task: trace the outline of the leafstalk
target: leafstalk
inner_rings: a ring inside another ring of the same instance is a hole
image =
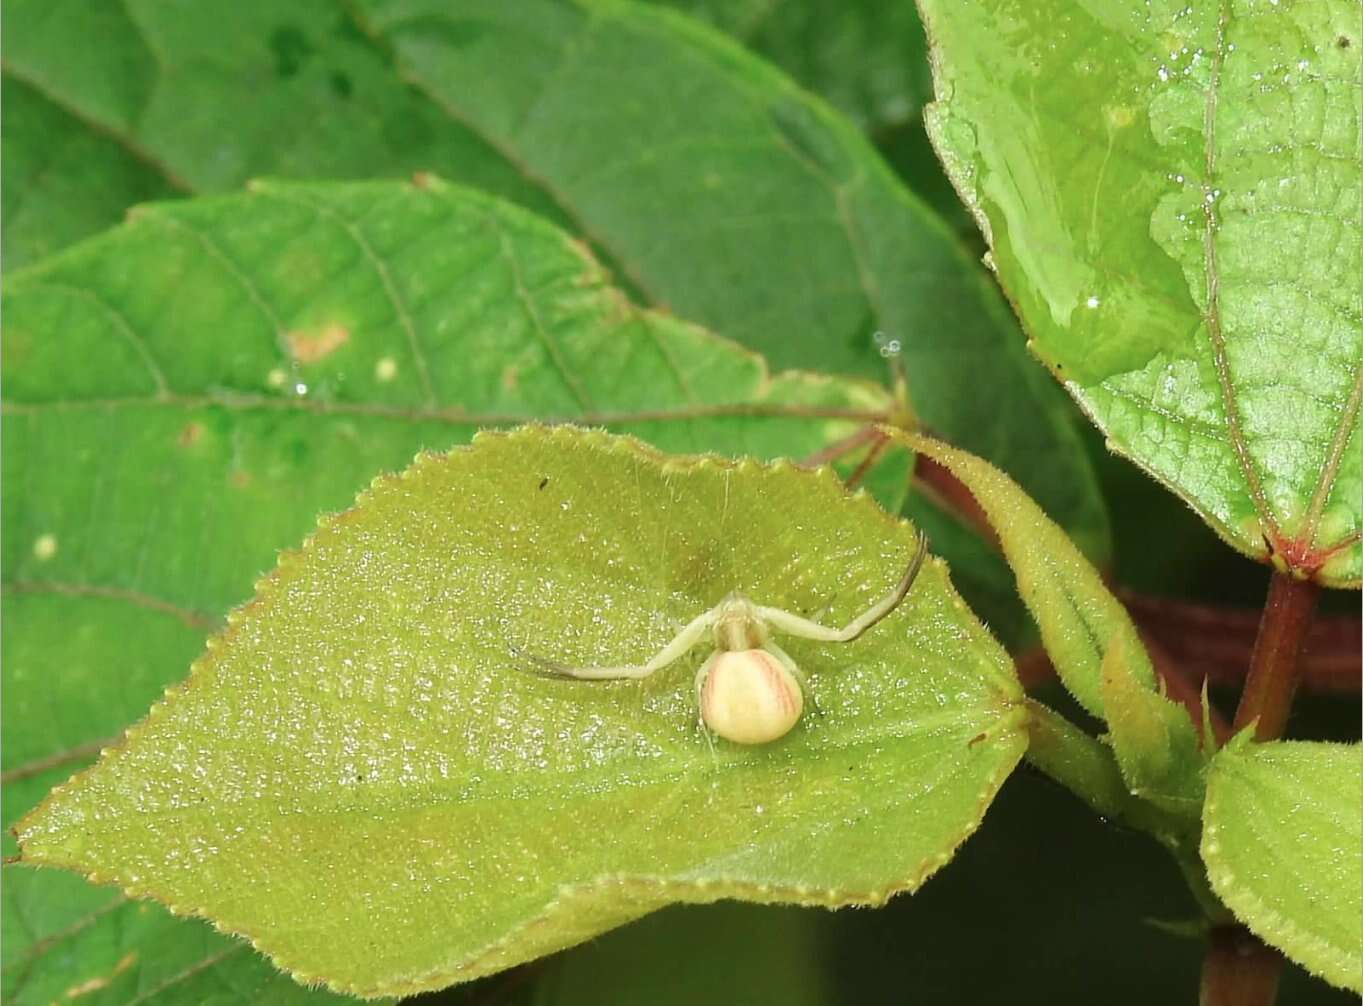
[[[1234,728],[1240,730],[1255,722],[1255,735],[1258,740],[1270,740],[1282,736],[1300,673],[1300,655],[1302,643],[1308,629],[1320,587],[1312,581],[1297,579],[1286,572],[1274,571],[1255,643],[1245,687],[1234,720]]]
[[[1312,617],[1320,587],[1312,581],[1296,579],[1287,572],[1274,571],[1250,662],[1250,668],[1233,724],[1237,731],[1253,724],[1257,741],[1280,738],[1285,728],[1300,673],[1300,651]],[[1241,924],[1211,928],[1204,957],[1199,1006],[1273,1006],[1283,962],[1280,952],[1268,946]]]

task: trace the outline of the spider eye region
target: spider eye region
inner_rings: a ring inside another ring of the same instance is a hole
[[[752,745],[773,741],[788,733],[799,719],[803,708],[803,694],[800,685],[790,671],[778,657],[762,648],[717,653],[702,686],[700,695],[701,715],[705,725],[717,735],[734,743]]]

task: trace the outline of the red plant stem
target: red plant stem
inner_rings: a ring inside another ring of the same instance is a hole
[[[1243,685],[1251,659],[1255,636],[1262,612],[1257,610],[1202,604],[1174,598],[1157,597],[1123,589],[1116,591],[1144,635],[1158,642],[1180,666],[1195,667],[1214,686]],[[1363,652],[1359,645],[1363,622],[1358,615],[1317,615],[1310,624],[1299,660],[1300,686],[1313,692],[1358,694],[1363,677]]]
[[[889,438],[882,435],[874,441],[863,459],[845,481],[845,486],[849,489],[854,488],[882,455],[889,443]]]
[[[885,435],[874,425],[866,425],[859,428],[851,434],[834,442],[796,462],[797,466],[804,468],[816,468],[840,458],[864,445],[885,439]]]
[[[1255,734],[1257,740],[1269,740],[1282,736],[1300,673],[1300,653],[1320,589],[1319,585],[1311,581],[1297,579],[1286,572],[1274,571],[1251,660],[1245,687],[1233,721],[1238,731],[1256,721]]]
[[[1283,960],[1279,952],[1263,943],[1242,925],[1216,926],[1208,932],[1208,948],[1204,957],[1198,1006],[1271,1006],[1275,1001]]]

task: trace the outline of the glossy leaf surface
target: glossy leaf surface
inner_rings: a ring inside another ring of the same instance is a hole
[[[1214,891],[1254,933],[1314,973],[1336,985],[1358,991],[1363,990],[1363,834],[1358,807],[1363,800],[1363,776],[1358,745],[1299,742],[1253,743],[1243,736],[1219,752],[1211,764],[1208,780],[1202,853]]]
[[[1360,29],[1353,1],[1077,4],[1064,0],[988,0],[980,3],[922,0],[930,35],[935,42],[938,103],[928,112],[935,141],[959,189],[991,239],[994,264],[1039,353],[1119,449],[1189,502],[1222,537],[1239,550],[1337,586],[1358,586],[1363,505],[1359,441],[1361,280],[1360,255]]]
[[[253,580],[313,527],[317,513],[346,506],[376,472],[403,467],[418,450],[462,444],[478,426],[556,415],[614,423],[677,450],[730,450],[763,456],[812,454],[856,427],[839,415],[887,407],[881,392],[846,381],[767,373],[760,359],[697,328],[631,308],[569,236],[506,204],[427,180],[423,189],[400,183],[260,187],[254,194],[146,209],[127,225],[39,267],[9,276],[4,294],[3,545],[3,815],[6,828],[134,721],[189,665],[228,608],[249,598]],[[92,932],[68,938],[77,917],[32,908],[64,899],[50,870],[11,883],[7,866],[5,888],[29,892],[3,942],[5,1000],[41,1004],[72,975],[104,975],[131,950],[126,934],[149,931],[144,962],[172,930],[131,925],[102,890],[86,900]],[[249,991],[258,964],[247,951],[204,971]],[[212,956],[223,945],[186,934]],[[70,956],[99,942],[107,954]],[[589,397],[591,413],[576,403],[573,389]]]
[[[671,902],[731,897],[819,905],[874,903],[922,883],[973,829],[1025,745],[1025,708],[1008,659],[951,590],[940,562],[927,565],[904,604],[862,639],[842,647],[783,640],[809,676],[818,710],[782,741],[751,749],[711,741],[697,729],[693,674],[703,652],[642,682],[592,683],[541,679],[520,650],[574,666],[643,662],[686,622],[736,589],[760,603],[806,613],[832,601],[825,620],[840,625],[889,590],[913,549],[914,533],[863,497],[849,497],[831,472],[661,456],[632,441],[570,428],[529,428],[441,456],[425,455],[401,475],[383,478],[281,563],[179,687],[94,768],[58,790],[17,828],[25,860],[66,866],[240,931],[298,977],[369,995],[438,987],[542,955]]]

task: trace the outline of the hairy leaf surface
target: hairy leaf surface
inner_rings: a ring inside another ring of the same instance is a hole
[[[1358,745],[1303,742],[1252,743],[1245,735],[1217,753],[1208,775],[1202,854],[1214,891],[1254,933],[1312,972],[1336,985],[1358,991],[1363,990],[1363,835],[1358,811],[1363,798],[1363,776]]]
[[[999,537],[1000,546],[1017,579],[1017,588],[1039,629],[1044,646],[1064,685],[1086,710],[1107,722],[1121,772],[1132,793],[1195,821],[1201,805],[1202,786],[1198,736],[1185,710],[1163,695],[1149,658],[1125,609],[1104,584],[1101,577],[1070,540],[1012,480],[986,462],[929,437],[895,431],[894,438],[946,467],[975,497]]]
[[[658,455],[632,440],[569,428],[529,428],[507,435],[480,435],[469,449],[422,457],[401,475],[384,477],[282,562],[178,687],[93,768],[59,789],[17,827],[24,860],[65,866],[245,934],[298,978],[368,995],[432,989],[551,952],[670,902],[741,898],[815,905],[874,904],[923,882],[970,832],[1025,745],[1025,710],[1009,659],[952,592],[942,563],[928,564],[902,607],[853,645],[785,643],[810,676],[816,708],[782,741],[750,749],[712,741],[697,727],[693,675],[704,650],[642,682],[590,683],[539,678],[525,652],[575,666],[643,662],[687,621],[736,589],[760,603],[807,613],[829,604],[828,623],[845,622],[891,588],[914,548],[914,533],[862,496],[848,496],[832,472]]]
[[[935,52],[938,101],[928,114],[936,145],[992,244],[994,264],[1039,353],[1108,436],[1110,443],[1186,499],[1225,540],[1243,552],[1339,587],[1359,584],[1363,485],[1360,475],[1360,326],[1363,322],[1360,192],[1360,26],[1355,0],[1284,3],[1217,3],[1075,4],[1065,0],[988,0],[980,3],[922,0]]]

